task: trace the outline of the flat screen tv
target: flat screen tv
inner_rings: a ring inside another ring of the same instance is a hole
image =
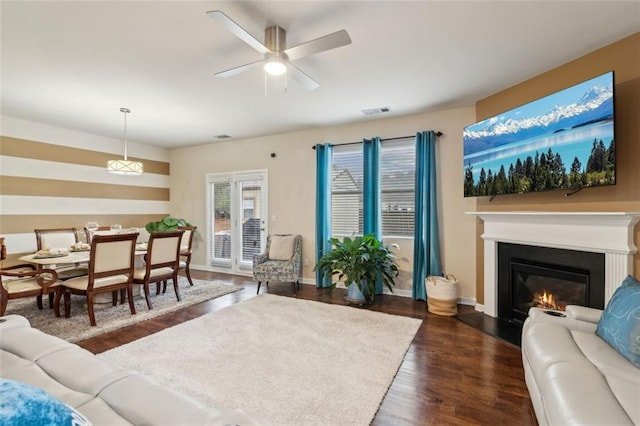
[[[612,71],[463,128],[464,196],[494,196],[499,194],[522,193],[562,189],[574,192],[585,187],[615,185],[614,100],[614,75]]]

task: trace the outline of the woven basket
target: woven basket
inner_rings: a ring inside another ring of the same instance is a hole
[[[435,276],[428,276],[426,280],[427,299],[428,311],[437,315],[452,316],[457,314],[458,286],[458,281],[451,273],[445,277]]]

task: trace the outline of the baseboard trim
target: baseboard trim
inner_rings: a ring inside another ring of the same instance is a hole
[[[190,268],[194,270],[206,271],[210,272],[231,273],[230,271],[221,268],[217,268],[212,266],[208,267],[204,265],[191,264]],[[413,294],[411,289],[395,289],[392,293],[386,288],[383,289],[383,294],[395,295],[402,297],[412,298]],[[483,305],[477,304],[476,298],[460,297],[458,300],[458,304],[473,306],[475,306],[476,310],[483,311]],[[315,278],[302,277],[299,284],[311,285],[315,286],[316,282]],[[241,271],[236,274],[239,275],[251,277],[253,272],[249,271]],[[337,283],[336,288],[346,289],[345,283]]]

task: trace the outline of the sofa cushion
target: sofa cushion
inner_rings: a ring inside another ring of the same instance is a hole
[[[16,381],[0,378],[0,423],[10,425],[37,425],[46,424],[83,426],[91,424],[87,418],[71,407],[56,399],[43,390],[34,386]]]
[[[623,356],[633,363],[636,367],[640,368],[640,282],[629,275],[616,290],[609,301],[603,313],[596,330],[596,334],[601,337]]]

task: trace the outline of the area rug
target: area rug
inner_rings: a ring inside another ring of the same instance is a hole
[[[264,294],[151,335],[99,355],[129,369],[141,372],[210,406],[229,410],[240,408],[274,425],[368,425],[373,418],[404,357],[422,321],[353,307],[327,304],[274,295]]]
[[[222,296],[242,289],[242,287],[216,282],[193,279],[194,285],[190,286],[186,278],[179,275],[179,284],[181,300],[177,302],[172,284],[168,285],[166,293],[155,295],[155,284],[151,288],[151,300],[153,307],[152,311],[148,309],[144,297],[135,297],[136,315],[131,315],[128,303],[118,304],[115,308],[111,303],[101,304],[94,304],[97,326],[91,328],[87,312],[86,299],[81,296],[72,295],[71,318],[55,318],[52,310],[45,306],[44,310],[38,310],[35,301],[35,297],[12,300],[7,305],[6,315],[13,314],[25,316],[30,322],[33,327],[71,342],[75,342],[110,331],[181,309],[188,306]],[[62,305],[60,309],[63,316],[64,307]],[[45,297],[44,304],[48,303]]]

